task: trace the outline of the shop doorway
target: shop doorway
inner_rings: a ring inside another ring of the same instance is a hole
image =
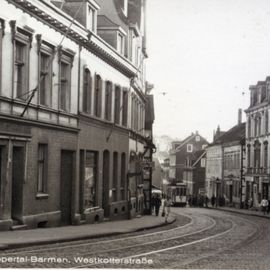
[[[12,164],[12,188],[11,209],[11,218],[18,221],[21,220],[23,207],[23,189],[24,167],[24,148],[15,146],[13,147]]]

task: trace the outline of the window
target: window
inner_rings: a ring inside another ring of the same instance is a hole
[[[84,210],[85,209],[90,208],[96,206],[96,193],[97,173],[97,153],[92,151],[86,151],[85,154],[85,161],[84,180],[83,201]]]
[[[117,33],[117,50],[120,54],[124,55],[125,44],[125,40],[124,36],[120,33]]]
[[[34,30],[26,26],[22,28],[16,26],[16,21],[12,20],[14,21],[10,21],[11,32],[12,34],[12,39],[14,39],[13,46],[14,55],[13,70],[13,86],[12,90],[13,92],[12,96],[22,100],[26,100],[29,96],[29,52],[31,47],[32,35]]]
[[[122,153],[121,158],[121,199],[123,200],[125,199],[125,195],[126,181],[126,154],[124,153]]]
[[[17,98],[25,100],[29,96],[27,95],[28,87],[28,46],[24,43],[22,43],[16,40],[15,43],[15,56],[14,77],[14,86]]]
[[[92,81],[91,74],[89,70],[90,69],[85,69],[84,72],[83,93],[83,112],[90,113],[91,111],[91,101],[92,85]]]
[[[112,101],[112,83],[109,81],[106,82],[105,97],[105,119],[109,121],[111,121]]]
[[[251,166],[251,146],[249,145],[247,145],[247,168],[250,168]]]
[[[87,29],[93,32],[96,32],[96,10],[90,6],[88,6],[88,10],[87,25]]]
[[[207,159],[203,158],[201,160],[201,167],[204,168],[205,168],[206,164],[206,160]]]
[[[45,144],[39,144],[38,147],[38,175],[37,192],[40,193],[46,193],[47,171],[47,159],[48,161],[47,152],[48,146]]]
[[[123,126],[127,126],[128,112],[128,93],[125,89],[123,92],[122,101],[123,99],[122,104],[122,124]]]
[[[60,80],[60,109],[67,111],[69,110],[69,105],[70,87],[70,75],[71,71],[69,63],[61,62],[61,66],[60,70],[61,70],[60,74],[61,79]]]
[[[115,152],[113,154],[113,201],[116,201],[117,199],[117,194],[118,178],[118,154],[119,153]]]
[[[264,145],[264,168],[267,169],[268,167],[268,142],[265,142]]]
[[[70,111],[70,107],[71,89],[71,71],[73,59],[75,54],[69,50],[63,50],[60,46],[59,53],[59,60],[60,65],[59,66],[60,71],[59,72],[59,109],[66,111]]]
[[[195,138],[196,142],[199,142],[200,140],[200,136],[198,134]]]
[[[269,115],[269,114],[267,109],[265,112],[265,134],[268,134],[268,129]]]
[[[95,80],[95,85],[94,102],[94,114],[96,117],[100,117],[101,115],[101,101],[102,85],[102,80],[100,76],[98,75],[96,75]]]
[[[51,94],[52,74],[52,67],[51,56],[42,52],[40,54],[40,76],[39,95],[39,103],[42,105],[50,106],[51,104]]]
[[[261,146],[259,142],[257,142],[259,141],[255,142],[254,149],[254,167],[256,168],[260,168],[260,155],[261,151],[260,148]]]
[[[251,136],[251,116],[249,116],[248,119],[248,135],[247,135],[249,139]]]
[[[193,145],[191,144],[187,144],[187,152],[193,152]]]
[[[116,86],[115,89],[115,94],[114,111],[114,116],[115,122],[116,124],[120,124],[120,100],[121,90],[119,86]]]

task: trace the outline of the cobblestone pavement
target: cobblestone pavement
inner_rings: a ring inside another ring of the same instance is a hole
[[[195,208],[173,208],[173,212],[178,216],[175,223],[167,227],[108,238],[87,240],[54,245],[49,245],[24,249],[10,250],[0,253],[1,267],[15,267],[68,268],[80,267],[87,268],[156,268],[199,269],[270,269],[270,232],[270,220],[252,216],[247,216],[214,210]]]

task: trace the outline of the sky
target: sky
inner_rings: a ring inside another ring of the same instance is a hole
[[[147,80],[156,86],[152,91],[155,101],[155,112],[154,135],[168,135],[174,138],[183,139],[196,131],[211,142],[213,137],[213,131],[220,125],[221,130],[228,130],[237,124],[238,108],[247,109],[249,105],[249,86],[255,84],[270,75],[270,0],[147,0],[147,44],[149,57],[146,61],[147,73]],[[245,115],[243,111],[243,121],[245,121]]]

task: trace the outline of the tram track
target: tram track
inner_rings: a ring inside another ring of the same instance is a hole
[[[11,256],[25,254],[23,255],[28,254],[42,252],[48,252],[60,250],[65,249],[75,248],[82,247],[89,247],[95,245],[106,244],[110,244],[115,242],[124,241],[122,242],[129,241],[134,239],[138,239],[147,237],[151,237],[162,234],[168,234],[168,233],[177,231],[181,229],[182,230],[191,226],[194,224],[194,219],[189,216],[190,215],[185,215],[181,214],[180,217],[185,217],[191,220],[190,221],[190,222],[184,225],[174,228],[167,230],[160,230],[160,231],[143,234],[132,236],[123,237],[119,236],[119,237],[113,239],[101,240],[96,240],[89,243],[75,243],[75,241],[69,242],[69,244],[61,243],[60,246],[51,247],[47,248],[41,247],[33,249],[28,249],[27,251],[24,247],[24,249],[20,251],[16,251],[18,250],[17,248],[14,252],[10,252],[10,250],[6,252],[2,252],[0,253],[6,256]],[[83,240],[83,242],[87,241],[88,240]]]
[[[141,247],[145,248],[147,245],[151,250],[146,252],[133,254],[118,259],[120,260],[133,259],[143,257],[168,251],[181,248],[192,245],[212,239],[218,237],[227,233],[234,229],[236,225],[234,222],[227,221],[226,225],[228,225],[224,227],[230,226],[223,231],[217,230],[219,231],[206,237],[198,238],[199,234],[203,235],[202,233],[206,232],[207,230],[211,230],[217,226],[217,221],[209,227],[199,231],[185,235],[183,235],[169,239],[165,240],[161,240],[153,242],[146,242],[146,243],[130,247],[125,247],[125,252],[128,252],[128,248],[132,252],[136,252],[135,248]],[[116,257],[114,253],[120,251],[120,249],[116,249],[111,252],[103,252],[106,254],[106,258],[114,258]],[[73,268],[79,268],[101,266],[96,264],[81,264],[83,265],[78,265]],[[161,244],[166,246],[157,250],[157,243]],[[223,221],[218,223],[219,227]],[[85,254],[81,256],[90,255],[90,254]],[[176,240],[173,243],[172,240]],[[194,236],[190,238],[189,236]]]

